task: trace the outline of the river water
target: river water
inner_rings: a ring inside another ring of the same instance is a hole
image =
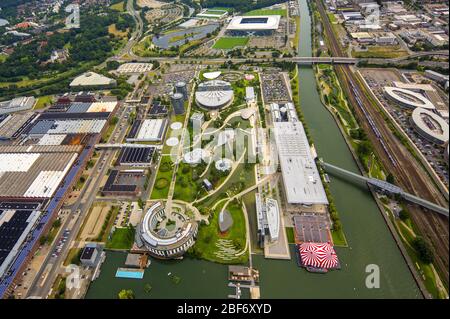
[[[289,261],[269,260],[260,255],[253,255],[254,267],[260,270],[261,298],[421,298],[420,292],[382,216],[369,192],[332,176],[330,186],[350,248],[336,248],[343,269],[323,274],[309,273],[296,265],[293,245],[291,246],[293,259]],[[90,287],[86,298],[116,298],[120,289],[133,289],[138,298],[225,298],[234,291],[227,287],[227,266],[186,258],[182,261],[173,261],[165,262],[153,260],[152,264],[147,270],[143,280],[118,279],[113,277],[118,267],[123,267],[126,253],[108,252],[108,257],[102,268],[100,276]],[[300,72],[300,99],[303,112],[318,153],[325,161],[355,172],[359,172],[345,141],[332,117],[321,103],[316,87],[312,67],[301,67]],[[299,51],[300,56],[311,56],[311,24],[306,0],[299,0],[301,8],[301,29]],[[376,264],[380,270],[380,289],[366,289],[366,265]],[[170,279],[169,272],[181,278],[180,283],[176,284]],[[150,293],[145,293],[144,286],[148,282],[153,288]],[[247,290],[243,288],[244,296],[248,295]]]

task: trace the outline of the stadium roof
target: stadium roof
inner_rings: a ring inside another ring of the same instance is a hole
[[[314,204],[328,204],[327,196],[323,187],[321,179],[312,154],[310,148],[303,126],[300,122],[274,122],[274,128],[275,136],[281,168],[288,203],[293,204],[313,205]]]
[[[232,31],[256,31],[273,30],[277,30],[279,27],[281,16],[279,15],[272,15],[268,16],[237,16],[232,19],[227,28],[227,30]]]

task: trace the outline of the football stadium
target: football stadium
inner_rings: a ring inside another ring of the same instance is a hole
[[[270,16],[237,16],[232,19],[227,28],[227,34],[234,36],[265,36],[272,35],[279,28],[281,17],[280,15],[272,15]]]

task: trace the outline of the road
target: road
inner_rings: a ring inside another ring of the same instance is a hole
[[[367,134],[386,171],[393,174],[398,185],[406,191],[442,206],[448,207],[448,203],[433,183],[425,171],[401,142],[394,135],[375,101],[371,99],[367,89],[349,66],[336,65],[335,70],[341,85],[350,103],[355,111],[356,116]],[[435,258],[435,264],[447,285],[448,285],[449,247],[449,239],[448,218],[434,213],[427,213],[421,208],[415,205],[408,205],[412,218],[422,234],[432,245]],[[335,37],[321,0],[316,0],[317,5],[323,21],[332,56],[342,56],[342,51],[340,45]],[[380,136],[378,136],[367,120],[367,114],[371,117]]]
[[[56,278],[63,268],[63,264],[71,247],[76,243],[76,237],[83,222],[90,209],[91,206],[95,199],[102,180],[106,174],[116,151],[109,150],[102,152],[93,168],[93,174],[89,176],[76,202],[68,207],[64,207],[64,209],[70,209],[74,215],[66,219],[64,223],[61,227],[61,231],[68,229],[73,217],[77,220],[70,229],[70,233],[65,244],[61,247],[63,248],[57,257],[52,257],[52,253],[56,250],[60,237],[60,233],[56,237],[49,250],[49,252],[28,291],[27,297],[36,296],[46,298],[49,293]],[[111,142],[121,141],[125,136],[127,128],[126,120],[124,115],[127,111],[124,107],[116,114],[121,120],[117,124],[110,138]]]

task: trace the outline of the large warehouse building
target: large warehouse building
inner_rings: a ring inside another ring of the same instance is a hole
[[[328,205],[328,200],[317,168],[313,158],[305,131],[301,122],[274,122],[274,129],[275,137],[287,200],[288,204],[300,204],[305,206],[320,205]]]
[[[234,97],[234,93],[230,83],[225,81],[217,80],[213,80],[211,81],[203,82],[198,86],[197,91],[195,95],[197,105],[204,108],[214,110],[223,108],[231,104]]]
[[[269,16],[237,16],[233,18],[227,27],[227,33],[234,36],[244,36],[249,35],[253,36],[262,35],[270,35],[274,33],[279,28],[281,17],[280,15],[271,15]]]

